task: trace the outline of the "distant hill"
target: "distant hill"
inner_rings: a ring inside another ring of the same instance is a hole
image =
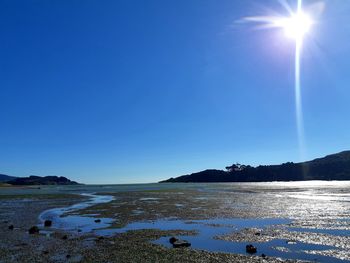
[[[3,174],[0,174],[0,182],[5,183],[3,182],[8,182],[8,181],[16,179],[16,177]]]
[[[255,167],[248,165],[234,164],[225,168],[227,170],[207,170],[166,180],[160,182],[252,182],[275,181],[288,181],[311,180],[350,180],[350,151],[346,151],[330,155],[310,161],[298,163],[289,162],[278,165],[262,165]]]
[[[14,185],[77,185],[78,183],[70,180],[65,177],[51,176],[47,176],[43,177],[37,176],[31,175],[33,176],[17,178],[6,182],[9,184]]]

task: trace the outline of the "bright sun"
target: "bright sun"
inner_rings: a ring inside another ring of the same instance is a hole
[[[242,21],[258,24],[258,28],[265,29],[282,29],[287,37],[293,39],[295,42],[295,68],[294,72],[295,76],[295,96],[296,110],[297,130],[299,142],[299,147],[301,152],[301,156],[303,155],[304,147],[304,142],[303,119],[301,97],[301,58],[304,36],[310,31],[312,26],[317,23],[305,12],[303,10],[302,6],[303,0],[297,0],[296,10],[294,12],[286,0],[278,0],[280,3],[286,10],[289,14],[289,16],[284,16],[281,14],[273,16],[255,16],[245,17]],[[324,8],[324,3],[322,2],[316,5],[311,6],[306,10],[312,11],[312,16],[316,17],[322,13]]]
[[[309,32],[311,27],[313,23],[311,18],[308,15],[301,11],[298,12],[289,17],[280,19],[276,22],[278,27],[279,27],[283,28],[287,37],[292,38],[297,40],[301,40],[304,36],[305,34]]]

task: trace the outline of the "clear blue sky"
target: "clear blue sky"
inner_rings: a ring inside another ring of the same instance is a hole
[[[299,161],[298,140],[296,129],[293,79],[294,43],[277,30],[255,30],[253,26],[237,23],[244,16],[269,14],[273,10],[283,12],[277,1],[199,0],[188,1],[148,0],[93,1],[63,0],[58,1],[34,0],[2,0],[0,4],[0,172],[16,176],[39,175],[61,175],[86,183],[114,183],[151,182],[208,168],[222,168],[234,162],[256,165]],[[350,13],[350,2],[342,0],[328,0],[323,14],[305,41],[302,63],[302,92],[305,127],[306,158],[310,159],[350,148],[350,28],[348,20]],[[304,1],[307,5],[316,1]]]

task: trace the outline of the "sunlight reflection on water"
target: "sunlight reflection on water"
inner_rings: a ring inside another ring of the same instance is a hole
[[[54,219],[53,227],[66,230],[75,230],[80,229],[81,233],[93,233],[107,236],[132,230],[150,229],[173,230],[197,230],[199,235],[183,237],[192,243],[192,247],[206,250],[245,254],[244,248],[246,243],[213,239],[214,235],[227,234],[233,231],[237,231],[243,227],[259,227],[263,228],[271,225],[264,214],[279,218],[274,220],[288,220],[279,223],[284,224],[287,231],[300,233],[304,232],[345,237],[349,235],[349,230],[346,226],[349,219],[350,181],[306,181],[302,182],[273,182],[253,183],[171,184],[172,188],[183,191],[187,189],[200,191],[199,195],[185,197],[191,200],[185,205],[191,207],[192,201],[195,208],[197,202],[205,202],[217,198],[222,211],[244,211],[251,216],[244,219],[240,218],[200,220],[193,220],[191,224],[187,221],[176,220],[170,218],[154,221],[134,222],[122,228],[109,228],[116,219],[108,218],[98,218],[102,220],[97,224],[93,213],[83,215],[71,214],[83,209],[101,203],[106,203],[113,200],[112,196],[87,195],[91,200],[65,208],[51,209],[41,214],[41,221],[50,217]],[[318,245],[302,242],[290,243],[283,239],[274,239],[267,242],[253,243],[259,247],[259,253],[263,253],[278,257],[311,260],[318,258],[318,262],[340,262],[340,259],[335,257],[315,254],[333,250],[342,252],[338,248],[331,246]],[[146,195],[131,201],[138,207],[138,200],[142,203],[165,202],[163,196]],[[103,194],[104,189],[110,193],[128,189],[124,186],[111,186],[107,188],[101,187],[99,193]],[[89,190],[95,190],[97,186],[79,186],[79,191],[74,187],[74,193],[85,192]],[[159,185],[146,185],[144,189],[169,189],[170,185],[157,184]],[[155,243],[169,246],[168,237],[164,237]],[[168,200],[169,204],[176,205],[181,208],[177,200]],[[60,189],[66,192],[70,192],[70,187]],[[125,202],[121,201],[116,207],[123,206]],[[210,225],[210,223],[221,223],[219,226]],[[265,217],[265,219],[260,219],[255,217]],[[279,251],[278,247],[284,249]],[[308,248],[310,252],[305,252]]]

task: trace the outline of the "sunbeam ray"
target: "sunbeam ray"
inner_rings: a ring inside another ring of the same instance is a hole
[[[304,128],[302,104],[301,69],[301,57],[304,37],[309,31],[312,26],[315,22],[313,20],[308,14],[304,12],[302,0],[297,0],[294,12],[286,0],[277,0],[283,8],[289,12],[289,16],[280,15],[278,14],[274,16],[252,16],[243,18],[240,22],[255,23],[256,28],[263,29],[279,28],[284,30],[286,36],[293,39],[295,42],[295,55],[294,62],[295,78],[294,82],[295,98],[295,109],[299,154],[300,160],[305,160],[305,141]],[[319,2],[310,6],[310,10],[315,10],[315,15],[318,16],[324,11],[324,2]]]
[[[300,60],[303,41],[302,37],[297,37],[295,43],[295,96],[296,116],[297,132],[298,136],[299,150],[301,162],[305,157],[305,151],[304,146],[305,148],[304,137],[304,130],[303,113],[302,109],[301,86],[300,74],[301,66],[301,62]],[[297,14],[300,14],[302,11],[302,0],[298,0],[297,5]]]
[[[302,40],[301,38],[296,40],[295,51],[295,99],[296,115],[296,119],[297,131],[299,147],[300,158],[302,161],[305,157],[305,151],[304,134],[303,113],[302,108],[301,87],[300,73],[301,65],[300,61],[302,45]]]

